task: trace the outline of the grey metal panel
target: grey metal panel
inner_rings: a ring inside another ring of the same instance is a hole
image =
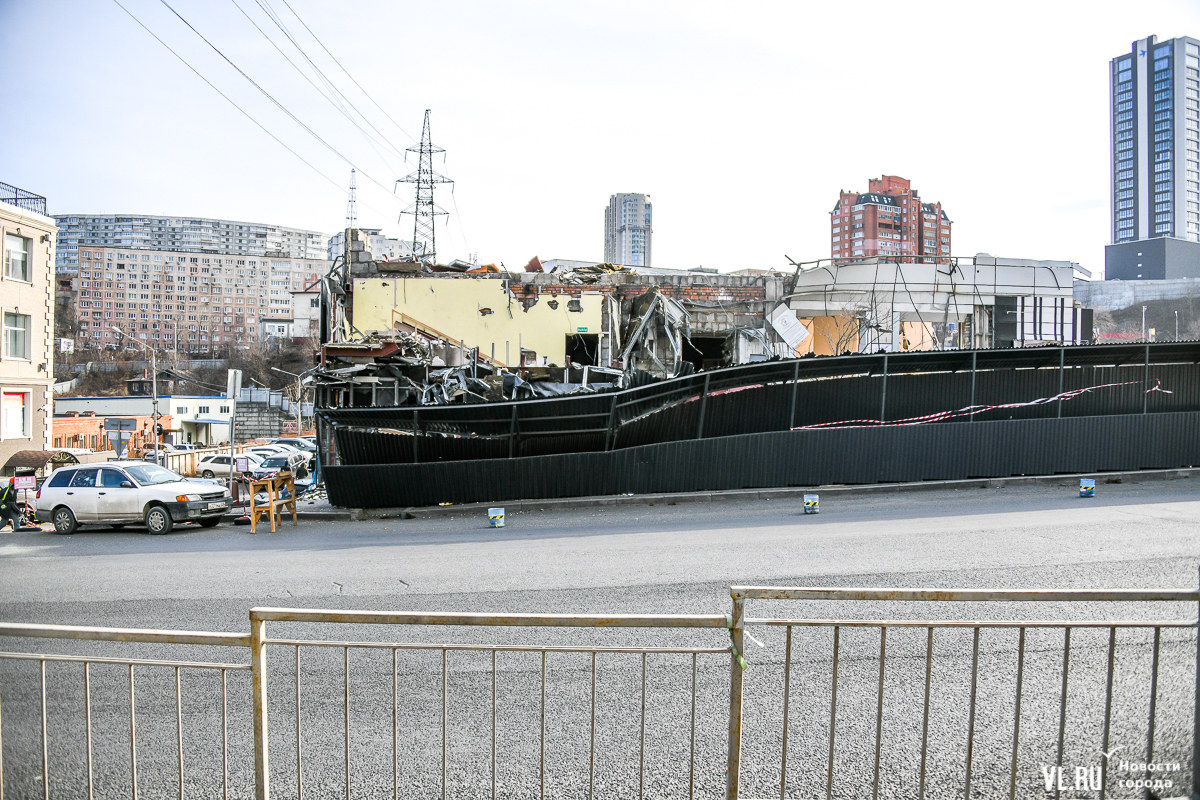
[[[933,425],[770,432],[640,446],[615,451],[415,464],[381,464],[325,467],[330,501],[342,507],[390,507],[597,495],[912,481],[1180,467],[1200,464],[1200,410],[1180,413],[968,422]]]

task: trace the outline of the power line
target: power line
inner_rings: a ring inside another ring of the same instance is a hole
[[[400,148],[391,142],[353,103],[324,73],[307,54],[290,32],[276,13],[265,0],[255,0],[256,4],[260,7],[288,39],[328,88],[348,104],[383,140],[396,154],[400,154]]]
[[[291,112],[241,69],[218,48],[203,35],[165,0],[159,1],[215,52],[284,113],[335,155],[349,165],[354,167],[366,177],[385,191],[389,191],[386,186],[380,183],[327,142]]]
[[[337,188],[341,188],[339,184],[321,171],[272,133],[206,78],[194,67],[155,34],[131,12],[117,0],[112,0],[119,7],[150,35],[208,85],[242,114],[270,137],[307,166]]]
[[[343,107],[325,93],[278,45],[257,23],[236,0],[230,0],[247,19],[297,72],[329,103],[363,134],[370,145],[373,139],[349,114]],[[377,143],[390,147],[398,155],[402,156],[397,148],[386,140]],[[386,163],[386,159],[376,150],[376,154],[380,156]],[[375,149],[373,143],[371,149]]]
[[[314,39],[347,76],[380,111],[398,129],[416,143],[417,140],[390,117],[387,113],[353,77],[320,40],[307,24],[303,21],[286,0],[282,0],[282,2]]]

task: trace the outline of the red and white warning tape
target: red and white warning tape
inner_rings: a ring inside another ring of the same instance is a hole
[[[1141,381],[1126,382],[1100,385],[1067,391],[1054,396],[1025,402],[993,405],[970,406],[952,411],[944,411],[918,417],[887,421],[872,419],[862,419],[823,423],[796,427],[791,430],[803,430],[827,428],[869,427],[917,425],[960,417],[965,417],[991,410],[1019,408],[1066,401],[1096,390],[1137,384]],[[1158,392],[1169,394],[1173,392],[1161,388],[1161,381],[1156,379],[1155,385],[1143,393]]]

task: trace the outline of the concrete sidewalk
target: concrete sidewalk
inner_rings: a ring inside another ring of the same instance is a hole
[[[1186,479],[1200,476],[1200,468],[1169,469],[1085,474],[1034,476],[840,486],[791,487],[698,492],[617,495],[531,500],[520,500],[427,507],[355,509],[313,512],[299,512],[302,519],[409,519],[441,517],[464,514],[485,514],[489,507],[503,507],[507,513],[540,510],[564,510],[599,507],[670,505],[745,500],[799,499],[805,494],[817,493],[829,497],[846,497],[926,491],[965,489],[993,489],[1033,485],[1077,486],[1081,478],[1095,478],[1098,485]]]

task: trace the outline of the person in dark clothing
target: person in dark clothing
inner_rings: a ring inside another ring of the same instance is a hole
[[[13,532],[17,532],[21,527],[22,514],[18,497],[18,493],[15,487],[15,478],[10,478],[8,482],[0,492],[0,530],[11,521]]]

